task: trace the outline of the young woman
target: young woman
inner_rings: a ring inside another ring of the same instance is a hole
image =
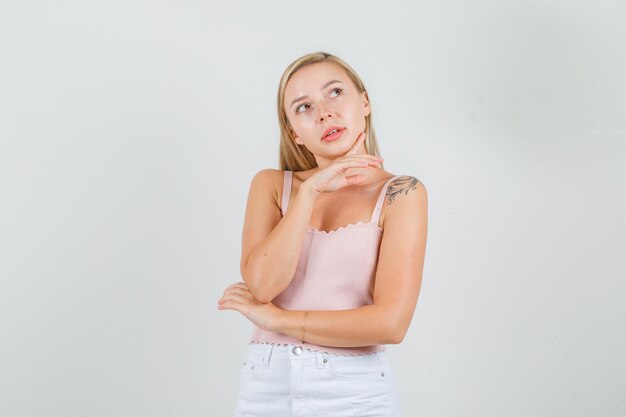
[[[236,416],[401,416],[398,392],[385,345],[400,343],[407,332],[420,291],[427,235],[427,194],[424,185],[413,176],[392,174],[384,170],[371,120],[371,108],[363,82],[349,65],[336,56],[321,52],[303,56],[290,64],[282,75],[278,92],[278,112],[280,127],[280,170],[263,169],[251,181],[242,235],[241,273],[244,281],[229,285],[218,302],[218,309],[238,311],[254,324],[248,355],[241,370]]]

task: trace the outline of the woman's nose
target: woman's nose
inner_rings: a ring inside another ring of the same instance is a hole
[[[321,121],[332,116],[332,112],[323,105],[318,105],[319,116],[319,120]]]
[[[324,114],[320,115],[320,122],[324,121],[326,119],[331,117],[330,113],[326,114]]]

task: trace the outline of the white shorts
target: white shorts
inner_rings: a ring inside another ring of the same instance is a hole
[[[238,396],[234,417],[312,417],[316,416],[345,417],[365,416],[370,417],[402,417],[394,376],[385,351],[356,356],[346,356],[314,351],[295,345],[275,345],[267,343],[250,343],[248,355],[241,369]]]

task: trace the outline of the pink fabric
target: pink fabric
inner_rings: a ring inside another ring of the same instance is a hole
[[[374,281],[381,238],[383,229],[377,225],[388,185],[396,176],[388,180],[382,188],[369,222],[356,222],[328,232],[308,227],[297,268],[294,277],[286,289],[273,300],[274,304],[282,309],[293,310],[339,310],[356,308],[373,302]],[[279,333],[266,331],[254,325],[250,343],[293,344],[312,350],[345,355],[360,355],[386,350],[386,345],[378,345],[346,348],[316,345]],[[286,213],[291,191],[292,171],[285,171],[282,201],[282,215]]]

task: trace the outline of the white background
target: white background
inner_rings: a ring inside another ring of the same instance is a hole
[[[100,2],[59,1],[3,2],[0,15],[0,415],[10,417],[231,416],[234,408],[239,374],[252,326],[238,311],[218,311],[215,305],[227,285],[240,280],[239,266],[241,231],[249,182],[260,168],[278,168],[278,129],[275,100],[280,74],[291,61],[307,52],[333,52],[354,67],[367,86],[386,171],[418,177],[429,193],[429,232],[422,290],[412,324],[403,344],[387,346],[398,381],[405,416],[549,417],[626,416],[625,196],[626,160],[626,4],[622,1],[311,1],[218,2],[129,0]]]

